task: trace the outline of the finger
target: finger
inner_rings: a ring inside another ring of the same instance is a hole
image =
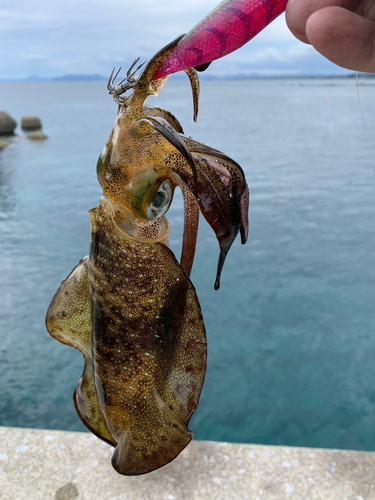
[[[286,21],[290,30],[296,38],[305,43],[310,43],[306,34],[306,23],[308,18],[316,11],[329,6],[339,6],[351,10],[355,10],[358,6],[358,0],[289,0],[286,9]]]
[[[308,18],[306,28],[306,36],[315,49],[328,59],[338,65],[348,69],[367,72],[375,72],[375,22],[340,7],[327,7],[315,12]]]

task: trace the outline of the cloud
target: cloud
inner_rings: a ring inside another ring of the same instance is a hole
[[[49,59],[49,55],[38,52],[20,52],[20,57],[28,61],[47,60]]]
[[[278,48],[274,46],[269,46],[256,50],[252,50],[250,47],[242,51],[241,54],[235,53],[233,54],[231,59],[234,64],[252,64],[262,62],[282,62],[290,64],[302,58],[315,57],[316,53],[314,49],[311,46],[300,43],[294,43],[292,45],[282,48]]]
[[[138,56],[146,60],[159,49],[178,35],[188,31],[203,17],[217,5],[217,0],[158,0],[80,0],[66,0],[59,2],[48,0],[19,0],[0,10],[0,28],[2,32],[2,43],[0,47],[0,78],[22,78],[37,72],[40,77],[52,77],[70,73],[96,73],[108,75],[113,66],[127,66]],[[285,25],[284,16],[281,16],[243,48],[212,65],[209,71],[213,76],[252,71],[256,67],[262,71],[293,71],[298,69],[298,64],[306,66],[306,60],[313,61],[317,72],[322,57],[312,53],[312,48],[296,41]]]
[[[28,28],[39,29],[42,27],[46,27],[55,21],[54,16],[52,16],[42,12],[28,12],[27,9],[18,11],[13,11],[9,8],[10,9],[0,9],[0,28],[2,32],[16,31],[18,32],[26,27]]]

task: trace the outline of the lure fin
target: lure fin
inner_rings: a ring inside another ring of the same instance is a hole
[[[194,69],[199,72],[203,72],[211,65],[212,61],[207,63],[197,66],[196,65]]]

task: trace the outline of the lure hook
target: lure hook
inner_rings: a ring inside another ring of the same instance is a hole
[[[122,68],[120,67],[114,76],[115,68],[113,68],[108,81],[107,86],[110,95],[112,95],[113,100],[119,104],[122,104],[120,96],[126,92],[126,91],[134,88],[140,76],[135,76],[138,71],[146,62],[141,63],[134,71],[132,71],[134,67],[138,62],[140,58],[138,57],[132,64],[128,70],[125,78],[121,80],[118,84],[115,84],[115,81],[120,72]]]

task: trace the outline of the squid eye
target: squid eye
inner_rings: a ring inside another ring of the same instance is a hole
[[[173,186],[170,180],[166,179],[160,186],[157,193],[149,207],[147,211],[147,214],[150,219],[154,219],[162,216],[168,209],[172,200],[173,194]]]

